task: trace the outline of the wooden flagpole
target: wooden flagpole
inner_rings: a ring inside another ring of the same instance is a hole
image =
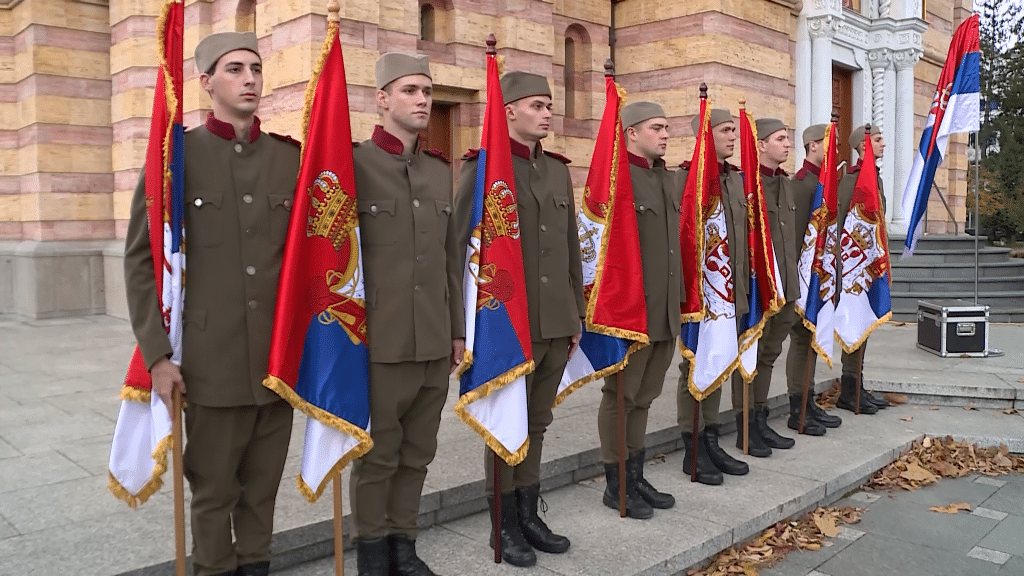
[[[344,539],[342,519],[343,517],[343,507],[341,473],[335,475],[333,482],[333,496],[334,514],[333,518],[334,544],[335,572],[336,576],[344,576]]]
[[[812,359],[815,353],[813,347],[813,341],[814,335],[812,332],[811,341],[808,345],[807,360],[805,368],[800,415],[798,430],[798,434],[803,434],[806,415],[811,377]]]
[[[184,498],[183,463],[182,395],[176,385],[172,395],[172,456],[174,472],[173,477],[174,520],[175,534],[175,553],[176,576],[186,576],[187,572],[185,545],[185,521]]]
[[[616,373],[617,395],[617,424],[618,440],[619,504],[620,517],[624,518],[627,516],[626,499],[626,431],[624,400],[624,383],[621,370]]]
[[[500,458],[497,452],[492,451],[493,479],[492,531],[494,538],[493,544],[494,556],[494,563],[499,564],[502,562],[502,552],[501,529],[502,516],[501,505],[502,500],[501,487],[501,469],[499,460]]]

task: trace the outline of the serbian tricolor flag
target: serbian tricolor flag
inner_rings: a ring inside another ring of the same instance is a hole
[[[845,351],[851,353],[860,347],[874,329],[892,316],[890,292],[891,276],[887,234],[881,204],[875,163],[870,134],[866,132],[863,158],[854,189],[849,210],[840,237],[840,256],[842,264],[842,287],[835,314],[836,336]]]
[[[760,170],[760,165],[752,115],[740,108],[740,135],[741,169],[743,173],[744,191],[747,207],[748,248],[750,275],[748,300],[749,311],[741,317],[739,341],[740,357],[739,369],[746,383],[752,381],[756,372],[759,339],[766,321],[785,305],[784,292],[774,250]]]
[[[298,490],[311,502],[317,501],[327,484],[352,460],[370,450],[369,369],[365,301],[346,77],[337,21],[329,23],[319,62],[322,66],[313,73],[306,90],[304,145],[279,282],[268,367],[265,385],[308,416]]]
[[[728,245],[728,229],[721,189],[720,173],[710,121],[710,110],[705,97],[700,102],[700,125],[686,183],[683,191],[680,218],[680,238],[683,279],[687,300],[681,307],[681,352],[688,361],[687,375],[688,389],[697,400],[701,400],[720,386],[739,364],[734,295],[734,283]]]
[[[182,110],[183,94],[183,3],[169,0],[164,6],[157,22],[158,48],[160,63],[157,75],[145,165],[145,187],[149,235],[157,291],[164,323],[173,352],[171,361],[180,367],[182,348],[182,321],[185,261],[183,216],[184,212],[184,163]],[[114,431],[108,468],[109,478],[108,486],[113,494],[133,508],[145,502],[162,485],[162,476],[167,468],[167,453],[172,444],[170,411],[156,394],[151,394],[151,377],[137,345],[131,358],[121,395],[122,403]]]
[[[908,181],[902,196],[902,212],[908,218],[908,231],[902,257],[912,256],[918,239],[923,232],[923,223],[936,169],[942,161],[950,134],[965,132],[978,132],[980,124],[980,69],[979,16],[975,14],[962,23],[953,35],[945,64],[940,75],[932,105]]]
[[[481,146],[479,150],[463,284],[466,322],[466,351],[458,372],[460,379],[460,398],[454,410],[464,422],[483,437],[487,445],[510,465],[521,463],[528,450],[526,375],[533,370],[533,365],[528,309],[511,150],[496,56],[487,54],[487,94]]]
[[[833,349],[837,262],[837,194],[838,186],[836,125],[833,121],[826,128],[824,141],[826,146],[819,179],[811,204],[811,216],[804,237],[798,265],[801,293],[795,307],[804,325],[812,334],[811,345],[816,352],[831,368]]]
[[[596,141],[585,189],[582,208],[578,221],[585,298],[587,303],[585,327],[578,346],[569,360],[562,377],[555,406],[579,386],[623,369],[628,362],[628,355],[648,344],[647,327],[647,313],[643,283],[643,272],[632,184],[620,113],[625,93],[609,74],[606,78],[606,105]]]

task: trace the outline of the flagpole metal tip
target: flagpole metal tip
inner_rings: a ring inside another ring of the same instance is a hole
[[[327,5],[328,17],[328,22],[340,22],[340,3],[336,0],[329,0]]]
[[[871,124],[869,123],[864,124],[865,134],[871,135]]]
[[[744,95],[743,97],[739,98],[738,102],[741,109],[745,109],[746,104],[746,100]]]
[[[706,100],[708,97],[708,87],[706,83],[702,81],[699,88],[699,97]]]
[[[614,72],[614,62],[609,58],[604,62],[605,77],[614,77],[615,73]]]
[[[496,55],[496,46],[497,42],[496,37],[494,33],[489,33],[486,39],[487,51],[486,53],[489,55]]]

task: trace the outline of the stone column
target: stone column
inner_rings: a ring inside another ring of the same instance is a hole
[[[801,139],[803,131],[812,124],[812,84],[811,80],[812,60],[812,51],[811,40],[806,23],[806,17],[801,17],[797,29],[797,37],[795,59],[795,77],[796,81],[795,94],[795,100],[796,116],[794,137],[795,167],[799,169],[805,157],[804,144]]]
[[[812,86],[811,124],[830,122],[832,105],[832,41],[838,29],[838,20],[832,15],[807,18],[807,27],[811,40],[811,68]]]
[[[901,208],[902,193],[907,183],[914,160],[917,144],[914,140],[914,68],[923,53],[915,48],[894,52],[893,59],[896,70],[895,74],[896,78],[895,102],[895,131],[893,144],[890,148],[895,166],[893,193],[889,197],[891,227],[895,232],[904,233],[906,229],[906,220]]]
[[[866,120],[879,127],[887,144],[888,151],[880,163],[879,172],[888,205],[887,215],[889,219],[893,213],[893,199],[895,191],[893,175],[895,163],[894,127],[895,119],[895,102],[900,94],[896,91],[894,75],[892,51],[885,47],[867,52],[871,75],[871,115]]]

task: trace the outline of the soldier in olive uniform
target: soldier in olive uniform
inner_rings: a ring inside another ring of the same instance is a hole
[[[804,434],[819,436],[825,434],[827,428],[835,428],[841,425],[841,418],[826,412],[820,408],[814,400],[813,382],[817,354],[810,346],[811,332],[805,327],[799,314],[794,310],[794,320],[790,336],[790,345],[787,357],[787,390],[790,402],[790,416],[786,425],[793,430],[800,430],[800,407],[805,379],[809,379],[808,398],[804,424]],[[796,233],[793,246],[798,258],[803,248],[803,241],[811,215],[811,205],[819,179],[820,169],[824,155],[825,123],[809,126],[801,135],[806,155],[803,165],[792,178],[791,187],[795,208],[795,225]]]
[[[607,482],[602,502],[608,507],[618,509],[619,496],[617,382],[621,377],[624,398],[627,457],[625,478],[628,516],[645,520],[653,515],[653,508],[666,509],[675,505],[674,496],[656,490],[643,476],[646,430],[650,405],[661,393],[665,376],[673,356],[680,327],[681,261],[678,251],[681,189],[676,186],[674,174],[666,170],[664,159],[668,137],[668,123],[661,105],[651,102],[635,102],[624,107],[621,112],[634,197],[641,254],[650,344],[632,354],[622,373],[605,378],[598,416],[598,428]]]
[[[500,82],[505,104],[512,156],[531,334],[534,372],[527,376],[529,450],[525,459],[513,468],[501,463],[501,503],[493,503],[493,451],[485,449],[486,486],[490,506],[500,505],[502,520],[500,530],[503,559],[516,566],[533,566],[537,561],[533,548],[550,553],[563,553],[571,546],[568,538],[552,533],[537,512],[540,487],[540,467],[544,434],[553,419],[552,407],[569,354],[579,341],[585,308],[582,289],[582,271],[572,184],[565,157],[542,149],[539,141],[549,134],[552,102],[550,88],[546,77],[513,70],[503,75]],[[459,247],[464,249],[468,242],[469,222],[477,163],[475,151],[470,151],[463,166],[458,191]]]
[[[717,160],[720,164],[721,192],[728,229],[728,241],[737,328],[741,317],[748,309],[749,267],[747,245],[746,201],[739,169],[725,161],[735,153],[736,125],[729,110],[712,109],[710,122],[713,133]],[[689,475],[696,461],[697,481],[710,485],[720,485],[723,481],[722,472],[733,475],[746,475],[749,471],[748,464],[731,456],[719,446],[719,414],[721,398],[721,388],[716,389],[700,403],[700,436],[696,454],[693,453],[691,438],[695,400],[689,391],[686,376],[689,364],[685,359],[679,364],[680,374],[677,391],[677,420],[680,427],[685,451],[683,469]],[[682,191],[689,173],[689,163],[684,163],[679,173],[677,187]],[[739,371],[733,373],[733,386],[743,385]],[[699,115],[690,123],[695,136],[699,129]]]
[[[229,32],[206,36],[194,50],[200,85],[212,97],[212,110],[205,124],[186,131],[184,141],[185,236],[188,272],[180,369],[170,360],[172,349],[163,327],[147,225],[144,174],[135,189],[126,240],[124,264],[130,318],[142,355],[152,377],[153,389],[170,408],[173,388],[186,394],[184,472],[191,489],[192,558],[195,576],[228,575],[263,575],[268,574],[274,507],[291,433],[292,408],[261,383],[266,374],[279,273],[299,164],[299,148],[291,138],[262,133],[256,113],[263,87],[262,67],[255,34]]]
[[[865,130],[865,126],[859,126],[853,130],[849,140],[851,147],[857,151],[859,156],[858,162],[847,170],[838,187],[838,231],[841,243],[843,228],[846,216],[851,207],[854,188],[863,162]],[[842,352],[842,364],[841,393],[836,407],[853,411],[856,403],[856,391],[858,379],[862,382],[863,356],[866,351],[866,339],[854,353]],[[874,414],[888,406],[888,401],[872,396],[861,384],[860,405],[859,412],[863,414]],[[885,143],[879,128],[871,125],[871,137],[875,160],[883,158]],[[885,198],[880,177],[877,181],[883,215],[885,208]],[[840,270],[838,275],[841,299],[842,259],[837,260]]]
[[[354,464],[350,484],[359,573],[366,576],[405,575],[428,576],[434,574],[415,552],[420,497],[428,465],[435,456],[441,411],[446,399],[450,372],[461,359],[464,350],[462,301],[452,203],[451,173],[446,159],[438,153],[421,149],[418,133],[427,127],[432,101],[432,79],[427,57],[388,53],[376,61],[377,103],[383,114],[382,125],[376,126],[372,137],[353,148],[365,283],[368,335],[372,450]]]
[[[780,274],[786,303],[776,314],[767,319],[758,343],[756,373],[752,383],[753,408],[750,414],[748,452],[755,457],[769,457],[774,449],[790,449],[796,442],[791,438],[781,436],[767,424],[768,412],[767,403],[774,364],[795,319],[794,305],[800,294],[797,264],[799,252],[794,238],[798,235],[795,216],[796,208],[787,175],[781,166],[789,157],[790,143],[788,127],[779,119],[763,118],[756,121],[760,170],[776,264]],[[743,420],[742,388],[737,388],[734,381],[732,400],[737,422],[737,448],[743,447]]]

